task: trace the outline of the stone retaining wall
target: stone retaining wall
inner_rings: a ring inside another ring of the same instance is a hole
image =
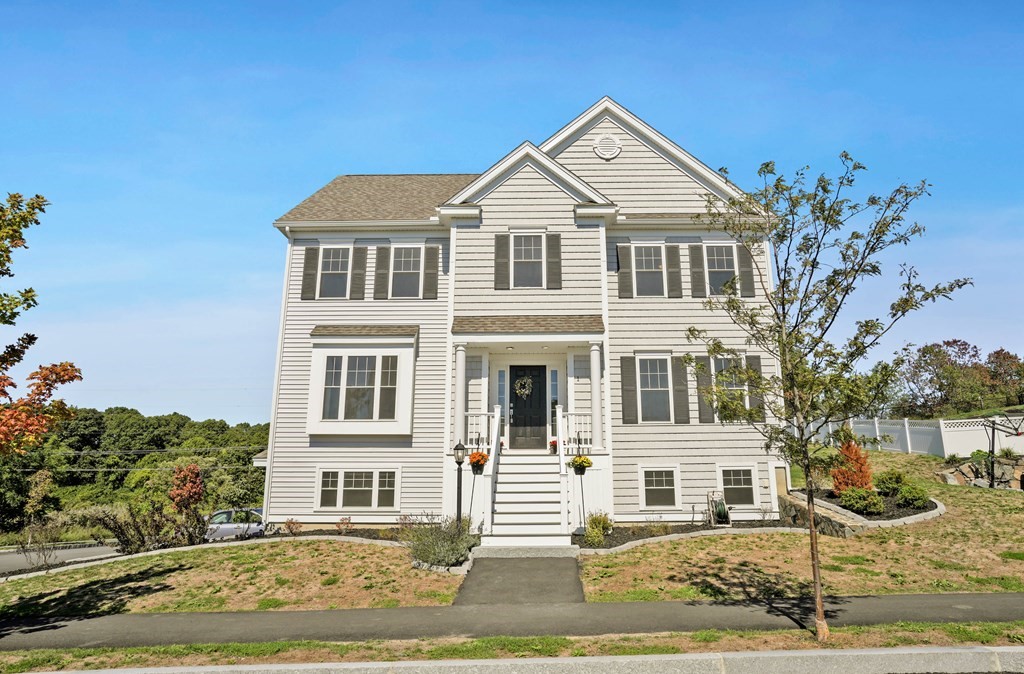
[[[958,466],[935,473],[939,480],[947,484],[971,485],[989,487],[989,479],[987,473],[987,465],[978,465],[969,461]],[[1014,459],[996,457],[994,464],[995,482],[995,487],[1005,489],[1024,489],[1024,457],[1018,457]]]
[[[929,511],[894,520],[869,520],[832,504],[819,500],[815,500],[815,520],[817,531],[824,535],[844,538],[848,538],[870,529],[900,526],[923,521],[937,517],[945,513],[945,506],[932,498],[937,507]],[[809,520],[805,497],[801,495],[780,494],[778,499],[781,521],[786,524],[807,528]]]

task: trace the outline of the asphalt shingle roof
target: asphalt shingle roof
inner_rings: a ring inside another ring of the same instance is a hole
[[[601,315],[493,315],[491,316],[459,316],[454,318],[452,332],[456,334],[473,333],[530,334],[583,333],[604,333],[604,325]]]
[[[290,222],[305,221],[425,220],[437,214],[435,208],[449,199],[476,178],[478,174],[396,174],[392,175],[344,175],[336,178],[281,217],[279,221]]]
[[[311,336],[372,337],[388,336],[397,337],[414,337],[418,335],[419,326],[415,325],[319,325],[314,327],[310,334]]]

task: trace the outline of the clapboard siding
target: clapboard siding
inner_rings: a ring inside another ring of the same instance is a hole
[[[576,226],[574,210],[576,201],[530,166],[526,166],[480,200],[483,217],[479,227],[460,228],[456,239],[455,304],[456,315],[564,314],[569,313],[592,314],[601,313],[600,238],[598,229]],[[494,277],[495,234],[505,234],[518,228],[538,228],[538,233],[559,233],[561,237],[561,260],[562,286],[561,290],[533,289],[495,290]]]
[[[372,287],[368,287],[365,301],[299,299],[305,245],[289,245],[287,288],[276,423],[273,440],[272,477],[269,494],[270,516],[276,523],[292,517],[304,522],[334,522],[341,514],[315,514],[317,467],[345,468],[350,467],[401,468],[401,512],[412,513],[440,510],[442,495],[440,490],[444,440],[447,304],[449,287],[447,239],[432,238],[429,243],[442,246],[437,300],[372,300]],[[325,324],[350,325],[417,324],[420,329],[414,376],[413,436],[409,437],[310,436],[305,429],[309,399],[312,327]],[[376,264],[376,247],[370,246],[367,257],[367,285],[372,286]],[[353,513],[353,521],[383,521],[368,511],[366,515]],[[401,237],[394,237],[392,243],[401,243]]]
[[[601,192],[620,207],[622,214],[629,215],[648,213],[704,213],[707,191],[694,179],[611,120],[604,118],[555,157],[557,161]],[[595,139],[606,132],[614,135],[622,144],[621,154],[609,161],[599,157],[592,151]]]
[[[618,278],[612,264],[607,272],[610,373],[608,391],[612,410],[614,506],[617,515],[634,514],[642,516],[638,466],[675,466],[679,468],[681,504],[675,515],[686,518],[706,508],[707,491],[717,488],[716,464],[749,464],[758,466],[760,498],[763,505],[769,505],[768,488],[760,488],[762,481],[769,478],[768,457],[762,447],[764,439],[753,429],[742,425],[698,424],[696,380],[691,370],[688,377],[690,424],[658,423],[623,424],[620,358],[640,352],[657,352],[675,355],[706,355],[700,344],[687,342],[686,331],[691,325],[704,329],[734,348],[745,349],[744,333],[722,312],[710,311],[703,306],[703,299],[690,297],[689,261],[683,245],[680,274],[683,297],[674,299],[645,297],[622,299],[618,298]],[[775,366],[766,353],[762,355],[762,370],[769,373]],[[614,242],[624,242],[624,237],[609,233],[609,249],[614,252]],[[710,233],[696,233],[695,236],[712,237]]]

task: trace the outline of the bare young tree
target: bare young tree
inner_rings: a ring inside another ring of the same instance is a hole
[[[712,378],[705,374],[701,394],[709,398],[723,421],[748,423],[763,436],[765,450],[801,468],[805,473],[817,639],[824,641],[829,635],[823,607],[814,500],[817,476],[826,474],[836,457],[827,437],[829,427],[842,429],[849,420],[876,406],[889,389],[900,362],[882,363],[865,373],[865,358],[901,318],[972,283],[967,277],[925,288],[912,265],[901,264],[899,288],[884,314],[852,321],[847,315],[850,296],[865,280],[882,275],[881,257],[888,249],[906,245],[924,233],[923,227],[906,219],[909,207],[928,193],[928,183],[900,184],[887,195],[870,195],[858,202],[848,196],[864,166],[844,152],[840,156],[843,169],[836,178],[822,174],[811,182],[806,167],[787,180],[770,161],[759,168],[759,189],[726,201],[711,197],[702,220],[711,230],[730,234],[752,262],[751,272],[757,289],[753,297],[741,297],[739,276],[726,284],[724,295],[710,296],[705,307],[726,313],[744,334],[746,344],[726,343],[703,330],[690,328],[689,339],[705,343],[711,358],[725,358],[729,366]],[[767,355],[778,365],[771,373],[746,367],[742,354],[747,350]],[[746,386],[751,400],[763,400],[763,407],[747,407],[744,397],[736,395],[737,386]]]

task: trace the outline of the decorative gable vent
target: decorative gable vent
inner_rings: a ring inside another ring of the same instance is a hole
[[[612,160],[620,154],[622,148],[621,141],[613,135],[607,133],[601,135],[595,139],[593,147],[595,154],[605,160]]]

